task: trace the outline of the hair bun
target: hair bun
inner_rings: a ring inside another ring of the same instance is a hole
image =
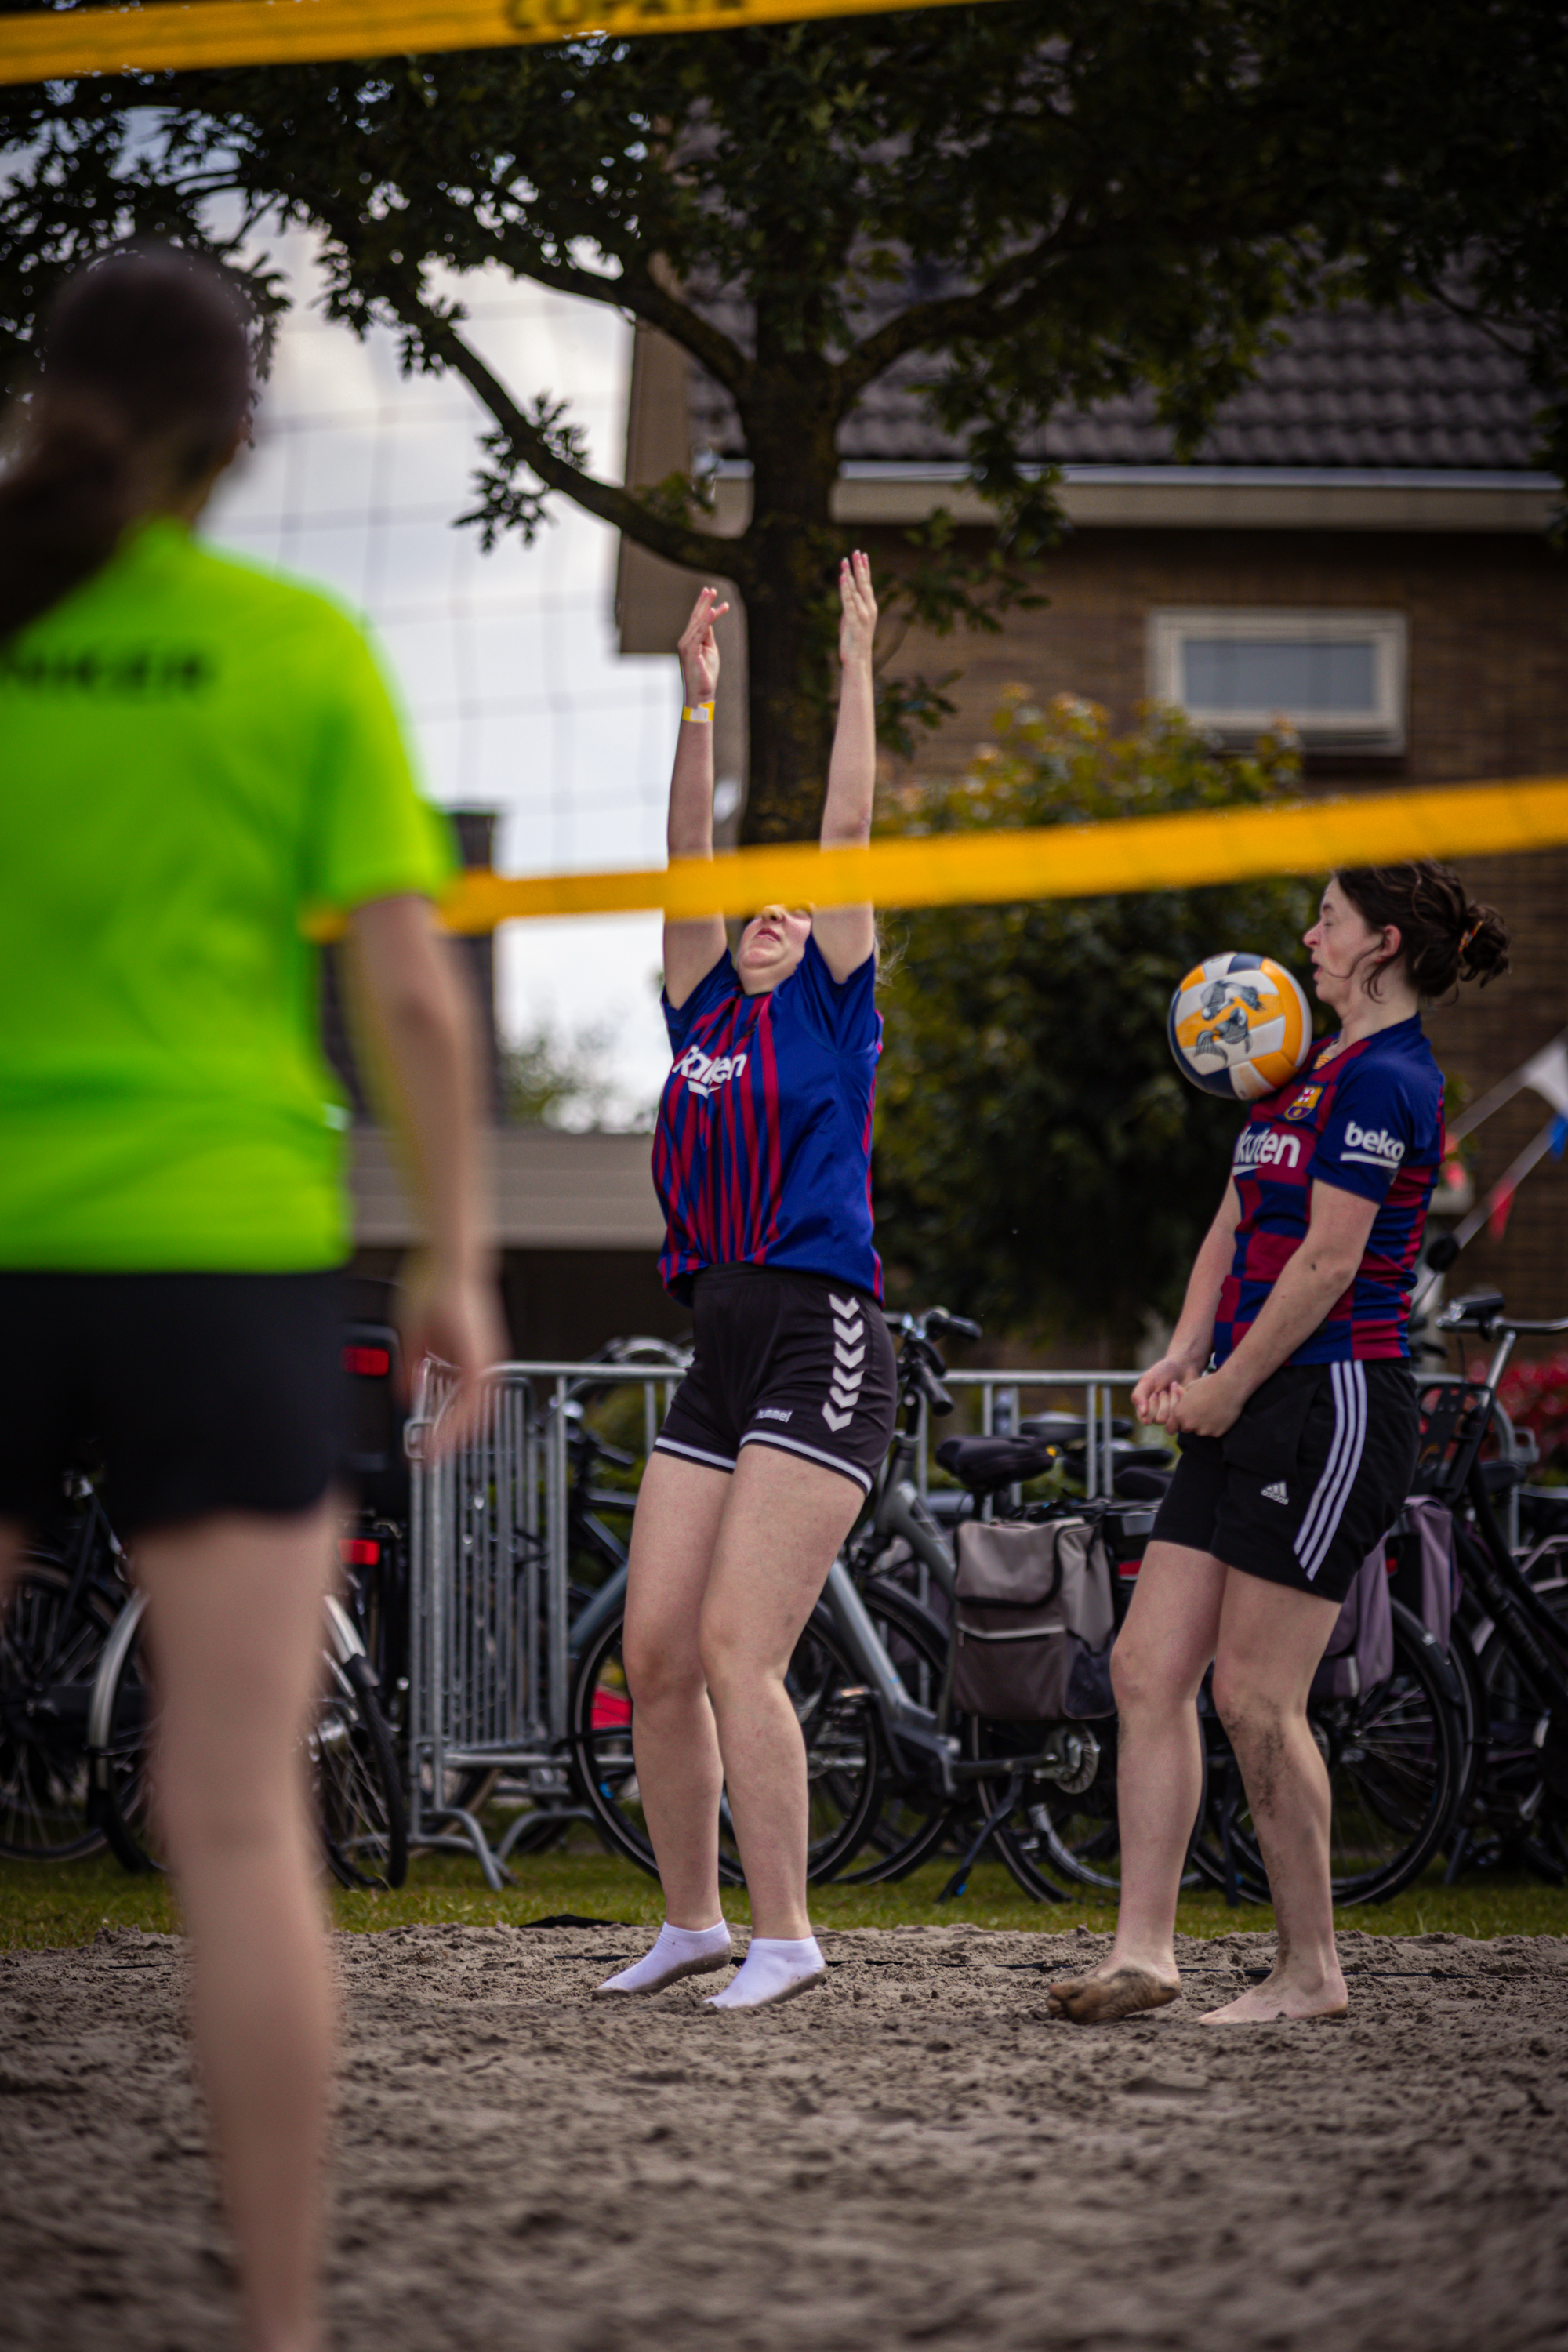
[[[1507,929],[1496,910],[1479,902],[1468,901],[1465,908],[1465,927],[1457,950],[1459,977],[1463,981],[1477,980],[1483,986],[1510,969]]]

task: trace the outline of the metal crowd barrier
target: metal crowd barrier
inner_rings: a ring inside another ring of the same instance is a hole
[[[568,1610],[571,1399],[584,1388],[643,1387],[644,1452],[649,1451],[681,1367],[665,1363],[537,1361],[500,1364],[487,1375],[481,1425],[468,1443],[450,1453],[430,1444],[451,1396],[450,1375],[438,1366],[423,1368],[408,1430],[412,1461],[409,1806],[411,1843],[473,1853],[492,1888],[500,1888],[517,1839],[539,1826],[541,1811],[522,1809],[493,1848],[465,1794],[499,1773],[555,1818],[574,1811],[566,1750],[572,1662]],[[1114,1422],[1139,1373],[1066,1368],[952,1370],[949,1389],[978,1391],[983,1432],[1012,1434],[1030,1412],[1078,1397],[1088,1426],[1084,1486],[1091,1497],[1112,1489]],[[931,1441],[942,1435],[922,1423],[917,1475],[922,1492],[929,1489]],[[1505,1454],[1515,1453],[1513,1431],[1499,1428]]]
[[[522,1366],[499,1365],[487,1375],[479,1425],[468,1442],[451,1452],[431,1445],[454,1391],[446,1368],[427,1363],[421,1370],[406,1438],[412,1463],[410,1545],[409,1807],[411,1843],[474,1852],[492,1889],[501,1885],[508,1848],[494,1852],[463,1795],[499,1769],[564,1782],[560,1747],[567,1718],[564,1570],[542,1528],[540,1440],[531,1382]],[[554,1517],[547,1490],[544,1517]]]
[[[538,1813],[520,1809],[506,1833],[492,1846],[472,1804],[462,1801],[500,1774],[559,1813],[573,1807],[565,1760],[571,1670],[567,1609],[571,1399],[581,1387],[642,1386],[645,1453],[649,1450],[682,1366],[668,1361],[655,1364],[550,1361],[502,1363],[487,1373],[480,1426],[453,1452],[432,1443],[452,1396],[451,1374],[436,1364],[422,1368],[408,1428],[412,1494],[410,1540],[409,1804],[411,1843],[474,1854],[492,1888],[502,1885],[513,1843],[538,1825]],[[1091,1494],[1108,1482],[1113,1393],[1136,1379],[1136,1373],[954,1371],[949,1385],[980,1391],[982,1427],[988,1433],[1016,1428],[1025,1391],[1081,1392],[1091,1432],[1086,1466]],[[928,1446],[922,1442],[918,1476],[929,1481]]]

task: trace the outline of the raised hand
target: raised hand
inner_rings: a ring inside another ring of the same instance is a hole
[[[870,668],[878,612],[868,557],[858,550],[840,563],[839,584],[842,610],[839,640],[840,659],[847,668],[853,663]]]
[[[687,704],[691,706],[713,699],[720,671],[721,658],[713,624],[730,610],[729,604],[719,600],[719,592],[711,586],[702,587],[677,647],[681,668]]]

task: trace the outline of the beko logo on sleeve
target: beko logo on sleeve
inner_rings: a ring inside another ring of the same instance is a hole
[[[1247,1128],[1238,1140],[1234,1163],[1237,1172],[1279,1165],[1295,1169],[1300,1158],[1300,1138],[1294,1134],[1281,1134],[1261,1128]]]
[[[1384,1129],[1365,1129],[1352,1119],[1347,1121],[1342,1160],[1396,1171],[1405,1155],[1405,1145]]]
[[[675,1074],[685,1078],[689,1092],[703,1099],[708,1099],[721,1087],[732,1078],[739,1078],[746,1067],[748,1057],[745,1053],[712,1057],[704,1055],[700,1047],[693,1044],[675,1065]]]

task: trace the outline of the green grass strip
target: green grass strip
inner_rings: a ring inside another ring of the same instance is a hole
[[[519,1865],[517,1885],[491,1895],[472,1862],[446,1853],[416,1855],[405,1887],[395,1893],[346,1893],[332,1886],[327,1896],[336,1926],[349,1932],[372,1932],[416,1924],[516,1925],[563,1913],[652,1927],[663,1917],[658,1884],[630,1865],[596,1851],[582,1850],[530,1858]],[[166,1881],[126,1875],[107,1854],[60,1866],[0,1862],[0,1950],[86,1945],[103,1928],[179,1929],[177,1907]],[[810,1891],[813,1923],[823,1928],[885,1927],[921,1923],[1056,1932],[1079,1925],[1108,1932],[1115,1922],[1112,1897],[1084,1887],[1064,1906],[1035,1904],[1023,1895],[999,1864],[982,1864],[961,1901],[940,1906],[935,1899],[952,1865],[931,1864],[901,1885],[876,1887],[816,1886]],[[1393,1936],[1447,1930],[1481,1938],[1508,1934],[1568,1935],[1568,1892],[1523,1874],[1474,1873],[1448,1890],[1436,1865],[1426,1878],[1387,1904],[1345,1909],[1337,1915],[1341,1926]],[[1189,1935],[1210,1936],[1272,1927],[1272,1911],[1250,1904],[1230,1910],[1217,1892],[1183,1897],[1177,1927]],[[732,1922],[749,1921],[744,1890],[726,1890],[724,1908]]]

